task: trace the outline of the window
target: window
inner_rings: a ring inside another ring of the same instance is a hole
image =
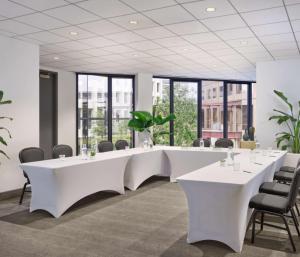
[[[160,114],[164,117],[170,114],[170,81],[169,79],[157,78],[153,78],[153,86],[152,101],[157,115]],[[169,135],[165,134],[166,135],[161,135],[159,136],[155,139],[157,144],[165,145],[169,145],[170,143],[170,139]],[[166,131],[169,132],[170,130],[170,125],[171,124],[167,123],[155,129],[154,132]]]
[[[122,115],[123,111],[130,113],[133,109],[133,97],[129,97],[133,94],[133,76],[124,75],[124,77],[114,77],[114,75],[100,75],[78,74],[77,78],[78,84],[78,96],[77,103],[78,107],[77,136],[77,150],[81,149],[82,144],[87,144],[88,148],[103,140],[109,140],[114,143],[117,139],[124,139],[133,144],[133,138],[132,133],[128,130],[127,123],[131,116],[123,117]],[[115,109],[116,102],[120,102],[122,92],[123,93],[127,93],[128,102],[123,105],[118,104],[118,109]]]
[[[174,112],[176,116],[176,120],[174,122],[174,145],[185,146],[191,146],[195,138],[197,138],[197,95],[198,97],[197,89],[198,83],[196,82],[174,81]]]
[[[223,137],[223,121],[221,113],[223,110],[223,99],[220,95],[215,97],[212,101],[202,101],[202,108],[206,109],[207,111],[205,122],[205,123],[202,130],[202,137],[205,138],[212,138],[213,141],[217,139],[218,138]],[[209,90],[211,90],[219,88],[219,93],[222,91],[223,94],[223,82],[217,81],[212,81],[206,80],[208,81],[202,81],[202,89]]]
[[[228,101],[227,105],[228,111],[228,138],[232,139],[235,143],[235,144],[239,145],[244,131],[248,126],[247,122],[248,120],[247,116],[248,104],[248,99],[247,95],[248,89],[248,84],[228,84]],[[236,90],[231,92],[229,95],[230,88],[232,90],[234,87]]]
[[[213,143],[217,138],[227,137],[232,139],[238,145],[245,129],[249,126],[255,126],[255,110],[256,90],[255,83],[248,82],[244,83],[229,83],[228,81],[187,79],[169,78],[153,78],[153,103],[161,112],[164,116],[173,111],[176,116],[176,121],[164,125],[171,133],[170,137],[165,136],[163,140],[160,140],[159,144],[166,144],[187,146],[192,144],[193,140],[201,136],[204,138],[211,138]],[[159,95],[157,92],[157,82],[161,87]],[[202,97],[198,94],[202,93]]]

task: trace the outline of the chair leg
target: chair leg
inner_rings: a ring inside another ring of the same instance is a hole
[[[298,227],[299,225],[299,224],[295,210],[292,208],[296,219],[295,220],[295,221]]]
[[[298,216],[300,216],[300,212],[298,207],[296,202],[295,206]]]
[[[26,182],[23,187],[22,193],[19,201],[19,205],[21,205],[22,204],[24,195],[26,190],[26,186],[28,185],[28,182]]]
[[[263,230],[264,220],[264,214],[262,211],[261,216],[261,221],[260,226],[261,232]]]
[[[283,215],[279,216],[282,218],[285,224],[287,232],[288,232],[289,238],[293,248],[293,251],[296,252],[296,248],[291,234],[288,224],[286,219]]]
[[[294,209],[291,209],[291,212],[294,223],[299,237],[300,237],[299,225],[298,224],[296,215]]]
[[[252,233],[251,242],[253,245],[255,238],[255,227],[256,223],[254,222],[256,222],[256,218],[257,212],[255,209],[254,212],[252,216]]]

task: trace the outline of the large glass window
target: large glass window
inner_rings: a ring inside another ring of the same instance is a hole
[[[112,141],[114,144],[117,140],[122,139],[126,140],[131,143],[131,132],[128,128],[128,121],[132,118],[130,113],[133,109],[131,108],[133,107],[132,98],[133,92],[132,79],[128,78],[112,78],[112,94],[113,98],[112,103]]]
[[[227,88],[228,92],[228,99],[227,103],[228,117],[227,121],[228,131],[228,138],[232,139],[237,146],[239,146],[244,131],[248,126],[248,84],[228,84]]]
[[[153,78],[153,91],[152,96],[153,102],[153,106],[155,109],[157,115],[160,114],[164,117],[170,114],[170,80],[168,79],[157,78]],[[171,144],[170,143],[170,139],[169,135],[165,134],[165,135],[158,136],[156,139],[156,144],[167,145]],[[154,129],[154,131],[157,135],[160,131],[170,131],[170,125],[171,124],[167,123],[162,126]]]
[[[195,138],[197,138],[197,92],[198,82],[190,82],[174,81],[174,112],[176,116],[176,119],[174,123],[174,145],[185,146],[191,146]]]
[[[213,91],[216,96],[212,98],[208,97],[204,97],[202,100],[202,107],[203,113],[205,117],[203,117],[204,123],[202,126],[202,138],[211,138],[213,141],[219,138],[223,137],[223,89],[224,83],[219,81],[210,81],[202,80],[202,90],[208,92]]]
[[[130,117],[130,113],[133,109],[133,77],[126,76],[122,77],[116,77],[108,75],[100,75],[78,74],[78,97],[77,101],[78,103],[77,146],[78,152],[85,143],[89,148],[103,140],[111,140],[114,144],[117,139],[124,139],[133,145],[133,137],[128,129],[127,124]]]
[[[247,82],[236,82],[232,83],[226,81],[199,79],[157,78],[153,78],[153,104],[156,105],[163,115],[167,115],[172,111],[176,115],[176,119],[172,124],[174,125],[165,124],[165,128],[169,129],[171,134],[170,139],[166,136],[163,140],[157,141],[161,144],[169,144],[185,146],[190,146],[195,138],[196,140],[201,134],[203,138],[211,138],[213,143],[218,138],[228,137],[232,139],[238,147],[245,129],[250,126],[255,126],[255,116],[256,90],[255,83]]]

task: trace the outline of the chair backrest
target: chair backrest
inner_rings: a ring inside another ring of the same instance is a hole
[[[218,139],[215,143],[215,147],[218,148],[226,148],[233,147],[233,141],[230,139],[225,138],[222,138]]]
[[[129,146],[128,142],[125,140],[117,140],[115,144],[116,149],[118,150],[122,150],[126,148],[126,146]]]
[[[60,144],[61,145],[57,145],[53,147],[53,151],[52,152],[53,158],[59,158],[60,155],[65,155],[65,157],[69,157],[73,156],[73,152],[72,147],[68,145]]]
[[[289,202],[289,208],[291,208],[295,205],[298,193],[298,189],[300,185],[300,167],[298,167],[295,171],[292,183],[291,182],[290,190],[288,198]]]
[[[29,147],[22,149],[19,153],[19,159],[21,163],[25,163],[30,162],[40,161],[44,160],[44,152],[41,148],[37,147]]]
[[[101,141],[98,145],[98,151],[100,152],[104,152],[113,151],[113,146],[112,142],[108,141]]]
[[[206,138],[208,139],[203,139],[204,143],[204,147],[210,147],[211,143],[211,142],[210,138]],[[199,147],[200,145],[200,140],[199,138],[193,141],[193,147]]]

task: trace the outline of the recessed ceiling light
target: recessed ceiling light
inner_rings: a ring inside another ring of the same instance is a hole
[[[133,54],[133,57],[138,57],[138,54]]]
[[[78,33],[74,31],[71,31],[69,34],[73,36],[79,35],[78,34]]]
[[[57,56],[53,57],[54,60],[58,60],[61,59]]]
[[[183,51],[187,51],[189,49],[185,48],[184,47]]]
[[[137,23],[137,20],[130,20],[129,23],[133,25],[137,25],[138,21]]]
[[[249,43],[247,41],[243,40],[241,40],[240,43],[242,45],[247,45]]]
[[[207,7],[206,10],[208,12],[215,12],[216,10],[216,8],[214,7]]]

